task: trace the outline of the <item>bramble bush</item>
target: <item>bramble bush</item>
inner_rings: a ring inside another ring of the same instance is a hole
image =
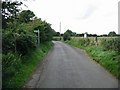
[[[116,38],[113,38],[101,40],[103,41],[101,42],[105,50],[113,50],[119,52],[120,52],[120,37]]]
[[[30,50],[35,48],[36,46],[35,47],[35,42],[33,37],[29,35],[25,35],[23,34],[19,36],[18,36],[16,40],[16,49],[18,53],[24,55],[28,54]]]
[[[14,52],[12,53],[16,52],[20,55],[26,55],[30,50],[35,48],[35,40],[34,36],[29,35],[28,33],[24,34],[23,33],[19,34],[21,33],[16,33],[9,31],[10,32],[5,32],[3,33],[2,42],[3,53],[6,54],[9,52]]]

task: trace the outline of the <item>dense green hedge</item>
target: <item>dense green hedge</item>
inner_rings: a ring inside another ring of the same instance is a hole
[[[2,87],[5,88],[19,88],[23,87],[23,86],[33,71],[44,57],[46,55],[53,45],[52,42],[47,42],[40,44],[40,46],[39,46],[30,52],[26,55],[21,57],[19,54],[8,52],[10,53],[4,54],[2,55],[3,59],[2,57],[3,60],[2,61]]]
[[[52,40],[53,34],[56,32],[51,28],[51,24],[45,21],[46,20],[42,20],[39,18],[35,17],[35,15],[32,11],[28,10],[19,11],[21,10],[19,9],[22,3],[21,0],[20,1],[16,0],[17,1],[7,0],[3,0],[2,3],[2,26],[4,26],[2,30],[2,67],[3,71],[2,75],[3,83],[3,87],[11,87],[20,86],[16,84],[18,81],[18,84],[20,80],[18,76],[19,81],[12,79],[16,79],[18,77],[15,77],[18,73],[22,73],[21,77],[23,77],[25,72],[29,72],[24,70],[24,73],[21,72],[23,71],[21,70],[26,68],[21,68],[25,66],[27,61],[30,65],[32,65],[37,66],[33,63],[36,61],[33,57],[33,62],[31,59],[29,55],[31,55],[30,53],[34,52],[39,46],[37,42],[38,34],[39,33],[35,33],[34,30],[40,30],[39,36],[41,46],[42,45],[44,44],[45,46],[41,47],[39,54],[39,58],[44,56],[44,53],[48,52],[49,48],[50,47],[48,43],[46,44],[45,45],[44,43]],[[26,75],[26,77],[24,79],[28,77]],[[38,57],[37,60],[39,60]],[[24,58],[26,57],[27,59]],[[31,70],[33,70],[32,68]],[[42,49],[44,50],[41,50]]]
[[[20,55],[25,55],[32,49],[36,47],[35,42],[35,37],[34,39],[35,35],[33,36],[27,33],[23,34],[25,33],[16,33],[9,31],[6,32],[6,30],[3,34],[2,41],[3,53],[6,54],[9,52],[14,52],[12,53],[16,52]]]
[[[85,47],[86,46],[94,46],[92,45],[98,46],[99,45],[103,47],[105,51],[106,50],[110,50],[117,51],[119,54],[120,50],[120,37],[112,38],[113,37],[109,38],[111,37],[105,38],[99,38],[99,36],[97,41],[96,42],[95,38],[78,38],[74,39],[74,37],[70,42],[68,41],[66,42],[71,43],[71,41],[72,41],[80,45],[81,46]]]

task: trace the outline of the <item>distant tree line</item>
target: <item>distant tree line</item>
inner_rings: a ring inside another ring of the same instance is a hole
[[[70,40],[72,36],[73,37],[84,37],[84,35],[85,33],[78,34],[74,32],[72,32],[72,31],[68,29],[65,33],[60,35],[59,31],[58,33],[57,31],[54,36],[62,36],[65,41],[68,40]],[[111,37],[120,36],[118,33],[117,35],[115,31],[112,31],[107,34],[100,35],[94,34],[90,34],[86,33],[87,35],[87,37]]]

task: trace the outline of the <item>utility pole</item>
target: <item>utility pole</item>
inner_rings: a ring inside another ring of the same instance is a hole
[[[119,17],[120,13],[120,0],[118,3],[118,33],[120,36],[120,15]]]
[[[61,39],[61,21],[60,23],[60,41]]]

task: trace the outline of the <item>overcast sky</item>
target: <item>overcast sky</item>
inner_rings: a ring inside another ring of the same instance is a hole
[[[68,29],[72,30],[73,32],[82,33],[87,32],[93,34],[107,34],[111,31],[116,31],[114,32],[118,33],[118,1],[120,1],[120,0],[28,0],[28,1],[24,3],[29,7],[27,8],[24,7],[23,9],[29,9],[34,12],[37,17],[43,19],[41,20],[46,20],[47,22],[52,24],[52,28],[56,31],[58,32],[60,30],[59,27],[60,26],[59,24],[61,21],[61,31],[62,33],[66,31]]]

